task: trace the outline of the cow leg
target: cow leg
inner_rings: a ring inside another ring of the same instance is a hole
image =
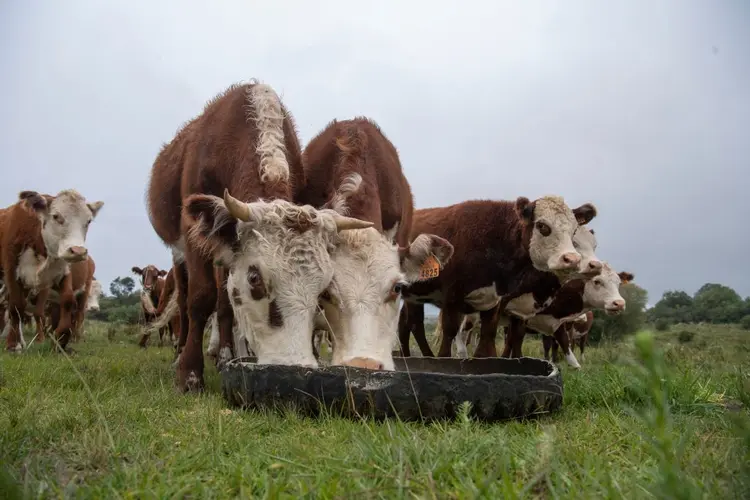
[[[139,347],[146,348],[151,335],[149,332],[148,328],[143,328],[141,337],[138,343]],[[144,323],[147,325],[154,320],[155,316],[150,314],[144,310],[143,312],[144,316]]]
[[[455,339],[456,351],[457,357],[464,359],[468,358],[467,343],[468,332],[463,327],[463,323]]]
[[[496,340],[498,319],[498,308],[492,309],[480,312],[480,332],[479,341],[474,352],[474,357],[497,357]]]
[[[504,353],[510,347],[510,357],[515,358],[522,357],[522,347],[525,335],[525,325],[524,321],[517,317],[511,316],[509,319],[509,325],[506,330],[506,340]]]
[[[69,274],[63,279],[59,293],[60,317],[58,325],[55,331],[55,337],[60,350],[68,350],[67,346],[71,338],[72,332],[72,324],[73,310],[75,306],[75,299],[72,288],[72,274]]]
[[[422,357],[435,357],[427,340],[424,324],[424,305],[419,304],[410,306],[408,317],[410,329],[421,352]],[[407,339],[407,349],[408,347],[408,337]]]
[[[409,342],[411,334],[411,324],[409,320],[410,315],[408,311],[410,304],[404,302],[404,303],[400,311],[398,323],[398,334],[401,347],[401,355],[404,357],[410,357],[410,351]]]
[[[79,295],[76,299],[75,306],[75,311],[73,321],[73,339],[75,343],[82,339],[82,333],[85,319],[86,303],[88,299],[88,295],[84,292]]]
[[[204,376],[203,335],[209,317],[216,307],[217,297],[217,290],[212,262],[206,260],[195,250],[189,247],[186,256],[188,271],[188,291],[187,300],[188,322],[188,337],[178,358],[177,379],[178,387],[184,391],[202,391],[204,384]]]
[[[228,273],[226,267],[219,267],[216,274],[219,281],[217,288],[216,311],[216,318],[219,330],[219,353],[216,362],[217,370],[221,370],[234,356],[233,350],[234,338],[234,315],[228,293],[227,286]]]
[[[582,361],[584,361],[584,349],[587,339],[587,334],[582,336],[581,336],[578,340],[580,351],[581,362]]]
[[[216,358],[218,357],[220,336],[217,320],[217,315],[214,311],[209,317],[208,322],[211,332],[206,353],[209,357]]]
[[[571,367],[579,370],[580,366],[572,350],[568,334],[564,324],[555,331],[554,336],[562,351],[566,360]]]
[[[552,349],[555,342],[554,338],[550,337],[546,335],[542,335],[542,342],[544,354],[544,359],[550,361],[550,350]]]
[[[187,264],[184,260],[179,263],[175,263],[175,291],[178,295],[179,323],[180,327],[175,354],[175,362],[177,363],[179,356],[187,341],[189,329],[189,323],[187,299],[188,295],[188,277]]]
[[[37,332],[35,342],[40,343],[45,340],[45,315],[49,292],[49,288],[44,288],[37,294],[33,314]]]
[[[461,314],[458,310],[445,307],[442,310],[441,324],[442,332],[442,339],[440,348],[438,353],[438,357],[446,357],[450,358],[452,353],[452,345],[460,327]]]
[[[557,341],[556,341],[554,337],[545,337],[551,339],[552,351],[552,361],[556,364],[559,360],[559,345]]]

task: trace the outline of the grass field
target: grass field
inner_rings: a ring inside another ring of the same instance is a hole
[[[630,338],[621,343],[589,348],[580,373],[561,366],[566,386],[563,411],[532,421],[486,425],[462,417],[457,422],[428,424],[342,420],[330,417],[311,420],[288,414],[229,410],[221,396],[215,367],[207,367],[207,392],[201,396],[177,394],[173,388],[172,348],[137,349],[135,337],[118,332],[108,340],[106,325],[89,324],[86,341],[75,345],[77,353],[70,358],[50,353],[47,345],[35,345],[22,356],[0,353],[0,498],[226,498],[230,497],[401,498],[749,498],[750,428],[747,421],[750,404],[750,332],[728,327],[677,327],[695,334],[669,332],[656,335],[656,352]],[[528,335],[524,353],[541,357],[541,341]]]

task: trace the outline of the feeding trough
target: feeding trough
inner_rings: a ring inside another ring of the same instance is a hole
[[[223,394],[231,405],[247,408],[275,408],[292,406],[304,414],[315,416],[324,408],[331,413],[350,417],[365,416],[374,418],[395,417],[405,421],[448,419],[454,418],[463,402],[471,403],[470,415],[482,421],[493,421],[529,417],[561,409],[563,397],[563,380],[555,364],[536,358],[440,358],[394,357],[396,371],[380,371],[338,366],[325,366],[316,369],[297,366],[258,365],[255,358],[239,358],[228,363],[221,373]]]

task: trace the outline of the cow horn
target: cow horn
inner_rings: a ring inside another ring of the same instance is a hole
[[[375,223],[358,219],[335,214],[334,216],[334,220],[336,224],[337,231],[340,232],[344,230],[371,228]]]
[[[246,203],[244,203],[231,196],[225,187],[224,194],[224,202],[230,214],[236,218],[247,223],[250,219],[250,210]]]

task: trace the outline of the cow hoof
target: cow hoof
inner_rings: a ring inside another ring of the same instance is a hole
[[[184,393],[191,392],[198,393],[203,391],[204,387],[204,382],[201,375],[200,377],[195,371],[191,370],[187,372],[187,374],[183,378],[184,372],[179,374],[180,379],[178,383],[179,389]]]
[[[23,352],[23,347],[19,344],[14,345],[16,346],[8,347],[6,348],[7,352],[15,354],[19,354]]]
[[[230,347],[224,346],[226,347],[221,348],[216,362],[217,371],[221,371],[232,358],[232,353]]]

